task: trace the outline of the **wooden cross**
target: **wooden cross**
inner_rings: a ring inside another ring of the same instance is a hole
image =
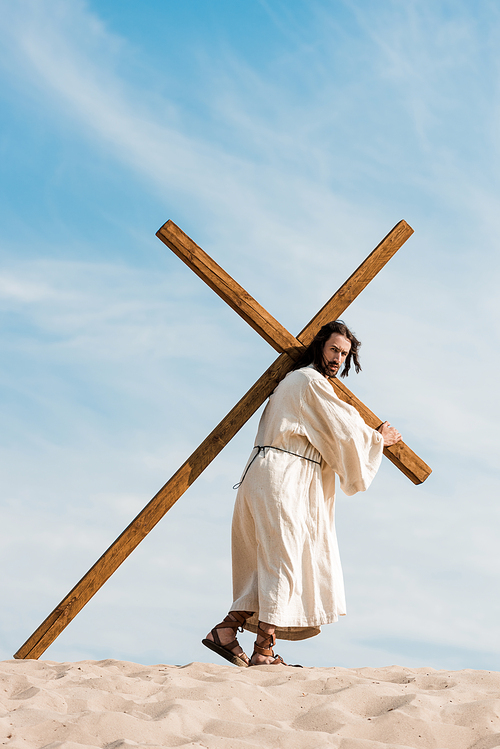
[[[157,233],[158,237],[269,343],[280,354],[275,361],[139,514],[13,656],[18,659],[38,659],[57,637],[211,462],[267,398],[292,367],[300,354],[326,322],[337,319],[412,234],[414,230],[404,221],[400,221],[302,331],[296,338],[284,328],[235,281],[180,229],[170,220]],[[384,454],[394,464],[415,484],[421,484],[432,471],[403,441],[392,446],[384,449]],[[383,421],[351,393],[345,385],[335,378],[331,382],[339,398],[355,407],[370,427],[377,428]]]

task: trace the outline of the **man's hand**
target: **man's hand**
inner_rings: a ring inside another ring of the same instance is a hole
[[[390,426],[389,422],[385,421],[377,430],[382,434],[384,447],[388,447],[402,440],[402,436],[395,428]]]

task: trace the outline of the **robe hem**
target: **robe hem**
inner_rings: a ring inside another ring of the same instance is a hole
[[[321,626],[337,622],[340,615],[344,616],[346,612],[342,612],[308,618],[302,618],[298,617],[285,620],[278,615],[264,611],[255,611],[259,607],[255,605],[245,605],[240,599],[231,606],[230,611],[252,611],[256,612],[247,620],[243,628],[249,632],[257,633],[258,622],[261,621],[274,625],[276,629],[275,632],[277,639],[292,640],[299,640],[306,639],[320,634]]]

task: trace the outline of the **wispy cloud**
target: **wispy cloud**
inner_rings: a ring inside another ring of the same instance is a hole
[[[250,230],[248,244],[271,234],[282,249],[299,244],[308,234],[302,224],[316,225],[315,235],[324,236],[334,222],[347,223],[357,208],[317,179],[323,170],[324,151],[315,144],[316,128],[306,127],[301,101],[308,101],[313,94],[306,89],[298,101],[287,101],[279,81],[273,84],[251,69],[235,56],[228,58],[231,75],[212,62],[205,85],[213,99],[212,108],[203,108],[201,116],[208,119],[209,138],[192,134],[203,129],[193,116],[189,118],[171,101],[163,100],[152,106],[148,96],[121,79],[116,70],[121,55],[126,54],[126,44],[111,34],[82,3],[52,2],[42,5],[26,0],[20,4],[6,8],[2,36],[19,62],[18,72],[35,97],[50,98],[55,116],[67,118],[88,138],[91,133],[102,148],[149,180],[154,189],[165,191],[171,203],[188,198],[205,217],[211,214],[219,232],[224,224]],[[225,120],[231,136],[218,143],[216,123]],[[313,113],[309,112],[307,122],[325,118],[313,101]],[[222,80],[224,96],[218,95],[213,80]],[[298,220],[297,209],[299,205],[303,218]]]

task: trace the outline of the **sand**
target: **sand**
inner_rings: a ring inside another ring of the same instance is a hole
[[[293,668],[271,666],[243,669],[232,666],[196,663],[181,667],[164,665],[148,666],[113,660],[66,663],[10,660],[0,663],[0,744],[12,748],[41,749],[95,747],[113,749],[120,747],[181,747],[243,749],[254,747],[297,749],[320,749],[333,746],[342,749],[372,749],[410,747],[441,749],[492,749],[500,746],[500,672],[466,670],[454,672],[394,666],[381,668]]]

